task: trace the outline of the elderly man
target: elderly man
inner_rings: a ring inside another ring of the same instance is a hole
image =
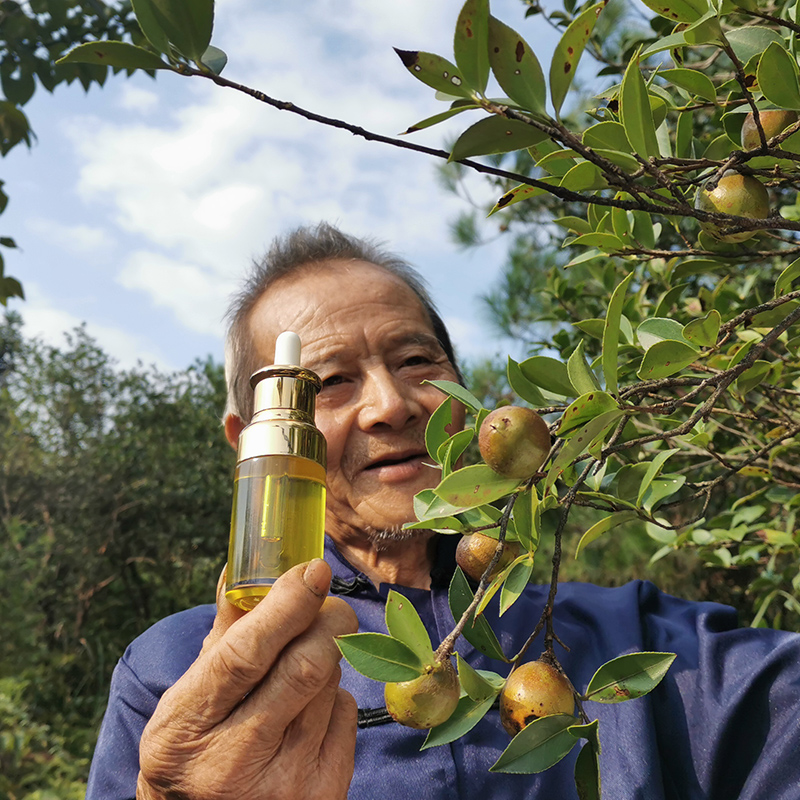
[[[419,752],[425,734],[393,724],[383,711],[382,686],[341,665],[333,637],[360,629],[382,631],[385,597],[395,587],[412,600],[435,642],[453,627],[446,589],[453,570],[453,538],[401,530],[412,515],[413,494],[438,483],[438,473],[425,463],[424,426],[443,396],[427,380],[459,378],[446,329],[415,274],[396,258],[325,225],[297,232],[274,245],[231,308],[227,354],[230,391],[224,431],[233,446],[253,410],[248,375],[271,359],[278,333],[293,329],[303,341],[303,363],[322,378],[316,419],[329,444],[326,561],[313,561],[286,574],[254,610],[244,615],[218,594],[217,605],[188,610],[158,623],[132,644],[117,667],[90,778],[88,799],[150,798],[357,800],[380,798],[574,798],[573,756],[540,775],[492,774],[487,770],[509,742],[494,710],[456,743]],[[736,630],[733,612],[712,604],[691,604],[661,594],[650,585],[637,582],[616,590],[565,584],[554,611],[560,636],[572,649],[561,659],[575,684],[583,687],[601,662],[632,650],[665,650],[679,653],[668,678],[647,698],[610,708],[593,704],[591,714],[601,719],[604,795],[613,799],[800,797],[798,701],[800,694],[800,642],[790,634]],[[508,653],[521,646],[545,601],[547,588],[533,586],[496,628]],[[498,670],[501,666],[464,644],[458,650],[474,667]]]

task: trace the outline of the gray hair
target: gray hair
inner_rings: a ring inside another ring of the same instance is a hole
[[[254,347],[249,324],[253,308],[269,287],[282,278],[298,273],[308,266],[334,260],[355,260],[367,262],[384,269],[404,282],[416,295],[429,317],[436,337],[461,380],[461,376],[448,332],[428,292],[424,279],[404,260],[388,251],[378,242],[346,235],[327,222],[313,226],[301,227],[283,237],[276,238],[265,256],[260,261],[254,261],[240,291],[233,296],[225,318],[228,325],[225,350],[227,401],[225,415],[231,414],[248,423],[253,413],[253,393],[248,382],[252,373],[263,366]]]

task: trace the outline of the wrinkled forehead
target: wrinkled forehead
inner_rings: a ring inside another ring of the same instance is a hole
[[[370,315],[388,312],[402,316],[422,331],[433,334],[433,327],[429,313],[416,293],[404,280],[381,267],[363,261],[333,261],[305,265],[292,274],[279,279],[269,286],[255,304],[250,314],[249,329],[253,345],[261,357],[271,357],[275,339],[283,330],[294,330],[302,336],[318,335],[325,330],[346,329],[361,322]]]

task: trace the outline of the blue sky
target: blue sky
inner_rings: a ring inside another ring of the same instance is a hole
[[[446,223],[466,206],[440,188],[432,159],[357,138],[346,132],[323,127],[202,80],[164,74],[154,81],[144,75],[110,76],[104,88],[59,87],[53,96],[39,89],[26,109],[38,138],[31,152],[18,147],[4,161],[3,178],[12,201],[0,219],[1,234],[15,237],[20,250],[7,251],[6,273],[22,280],[28,299],[9,303],[24,316],[27,333],[58,343],[66,330],[82,322],[122,367],[141,362],[175,370],[209,354],[222,359],[223,310],[251,258],[261,255],[273,237],[297,225],[326,219],[355,234],[375,236],[409,259],[426,277],[463,358],[507,352],[509,346],[492,335],[476,297],[489,286],[503,264],[504,241],[465,253],[451,243]],[[229,54],[225,76],[318,113],[338,118],[389,136],[446,107],[405,71],[391,47],[435,51],[452,59],[452,34],[461,0],[381,2],[367,0],[310,0],[300,4],[259,0],[218,0],[213,43]],[[546,64],[555,41],[538,18],[525,21],[520,0],[493,0],[492,12],[522,33]],[[414,135],[414,141],[440,147],[448,129],[439,127]],[[469,182],[472,197],[487,200],[486,189],[478,176]]]

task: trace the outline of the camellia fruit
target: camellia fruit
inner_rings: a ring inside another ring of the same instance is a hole
[[[759,118],[767,141],[780,133],[798,120],[797,112],[782,109],[759,110]],[[749,150],[759,148],[761,144],[753,113],[749,112],[746,116],[742,126],[741,135],[742,149]]]
[[[384,691],[386,708],[395,721],[405,726],[417,729],[428,729],[443,723],[452,715],[459,701],[460,687],[456,671],[448,658],[427,668],[426,672],[418,677],[408,681],[386,684]]]
[[[731,170],[725,173],[713,191],[709,191],[702,187],[698,189],[694,205],[696,209],[711,213],[715,212],[745,217],[753,219],[766,219],[770,213],[768,192],[762,183],[755,177],[740,174]],[[701,228],[716,239],[726,242],[742,242],[754,236],[758,231],[745,231],[729,234],[722,233],[719,223],[700,222]]]
[[[498,544],[498,540],[480,532],[464,535],[459,542],[456,549],[456,561],[466,575],[475,581],[479,581],[493,557]],[[503,551],[490,577],[497,575],[521,554],[521,548],[518,542],[504,541]]]
[[[548,425],[534,410],[518,406],[504,406],[489,413],[481,425],[478,441],[480,453],[486,464],[503,477],[522,480],[529,478],[537,472],[544,463],[550,451],[551,443]]]
[[[522,664],[510,674],[500,694],[500,720],[506,730],[512,737],[537,718],[554,714],[574,714],[574,697],[568,681],[555,667],[543,660]]]

